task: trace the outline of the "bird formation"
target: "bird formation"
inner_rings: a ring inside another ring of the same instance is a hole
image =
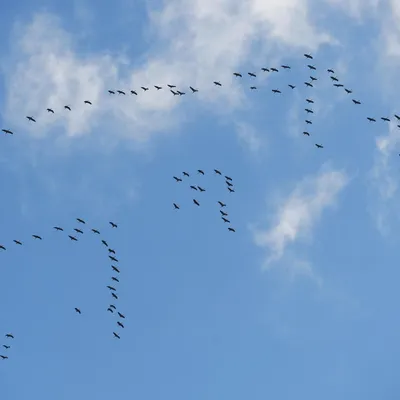
[[[119,329],[125,327],[122,321],[125,319],[125,315],[119,310],[116,305],[119,298],[116,286],[120,283],[119,276],[120,272],[119,261],[116,257],[116,251],[110,247],[107,241],[100,236],[101,234],[99,230],[94,228],[90,228],[90,232],[95,235],[99,235],[102,245],[107,249],[108,257],[110,261],[112,274],[110,283],[106,287],[111,293],[112,299],[107,309],[107,311],[117,317],[116,328],[113,332],[113,337],[120,339]],[[85,232],[84,226],[87,225],[85,220],[81,218],[76,218],[77,223],[77,227],[72,230],[75,232],[70,232],[65,235],[72,241],[77,242],[79,235],[83,235]],[[24,242],[19,239],[13,239],[11,243],[18,246],[22,246]],[[56,232],[64,233],[65,229],[59,226],[54,226],[53,229]],[[43,236],[36,234],[32,234],[31,237],[35,240],[43,240]],[[0,250],[7,251],[8,245],[0,244]],[[74,307],[75,312],[80,315],[83,313],[79,307]],[[116,228],[119,226],[110,220],[109,224],[112,228]],[[12,334],[7,334],[6,337],[13,338]]]
[[[9,356],[5,355],[6,351],[7,353],[11,346],[6,344],[4,344],[1,346],[5,349],[4,353],[5,354],[0,354],[0,358],[3,360],[5,360],[9,358],[7,357]],[[6,339],[14,339],[14,338],[13,334],[9,333],[8,332],[5,336]]]
[[[214,174],[225,178],[225,182],[227,190],[231,193],[235,192],[233,184],[233,181],[231,177],[226,175],[223,175],[221,171],[217,169],[214,169]],[[226,208],[226,204],[221,201],[216,201],[220,208],[219,210],[222,221],[229,224],[232,222],[228,218],[228,213],[224,211]],[[186,171],[182,172],[182,177],[174,176],[173,177],[177,183],[182,183],[186,180],[192,176]],[[205,188],[199,185],[195,184],[189,184],[189,189],[193,190],[199,193],[205,192],[206,190]],[[193,202],[196,206],[200,207],[200,202],[197,198],[193,198]],[[197,175],[205,176],[204,170],[198,168]],[[173,203],[174,209],[178,210],[180,209],[180,205],[176,203]],[[235,229],[228,225],[228,231],[232,232],[236,232]]]
[[[310,79],[303,84],[308,88],[313,88],[315,83],[319,80],[314,75],[318,69],[313,63],[314,57],[310,54],[303,54],[310,64],[306,64],[306,68],[310,71]],[[150,87],[141,86],[139,89],[119,90],[111,89],[107,90],[109,95],[126,96],[127,93],[134,96],[138,96],[140,91],[144,93],[150,90]],[[178,89],[176,85],[170,84],[164,85],[154,85],[152,89],[157,91],[164,90],[168,90],[174,96],[182,96],[186,94],[186,89]],[[343,85],[335,75],[335,71],[330,67],[325,71],[328,73],[334,87],[342,89],[347,95],[352,95],[353,91]],[[292,67],[283,63],[280,68],[272,67],[264,67],[260,68],[260,73],[277,73],[280,71],[290,71]],[[314,103],[313,98],[306,97],[307,107],[305,110],[308,116],[314,113],[310,105]],[[259,74],[255,72],[247,72],[247,76],[254,80]],[[33,116],[25,116],[29,123],[34,123],[38,122]],[[233,72],[233,75],[238,78],[243,78],[246,73],[238,72]],[[358,106],[362,104],[361,101],[350,96],[353,104]],[[4,127],[2,130],[6,135],[14,135],[13,131]],[[188,89],[193,94],[197,93],[199,89],[189,85]],[[295,90],[298,86],[290,82],[287,86],[290,90]],[[376,117],[366,116],[368,122],[378,122]],[[219,81],[212,81],[213,85],[221,88],[224,84]],[[400,115],[394,114],[398,128],[400,128]],[[282,89],[276,88],[272,89],[273,94],[282,94]],[[73,107],[65,104],[64,109],[68,112],[73,112]],[[304,122],[307,126],[312,125],[313,121],[307,117]],[[48,107],[46,111],[50,114],[56,114],[54,108]],[[390,117],[380,117],[380,121],[391,122]],[[94,105],[90,100],[84,100],[83,104],[87,106]],[[306,136],[311,136],[310,132],[307,128],[302,133]],[[325,147],[321,144],[315,143],[315,146],[319,149]],[[249,90],[256,90],[258,86],[251,85]]]

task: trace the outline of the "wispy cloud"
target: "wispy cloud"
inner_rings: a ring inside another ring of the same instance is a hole
[[[259,133],[255,127],[247,123],[242,122],[237,124],[236,130],[237,132],[237,136],[240,143],[246,148],[254,155],[258,154],[261,148],[265,143],[265,136],[266,132],[263,132],[263,137],[262,139]]]

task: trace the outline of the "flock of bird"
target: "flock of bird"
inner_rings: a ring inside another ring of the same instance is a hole
[[[168,84],[164,86],[158,85],[154,85],[154,89],[158,91],[165,89],[170,91],[173,96],[183,96],[187,92],[182,89],[178,89],[176,85]],[[335,71],[331,68],[328,68],[327,71],[334,87],[341,88],[350,95],[354,92],[350,89],[345,87],[335,75]],[[108,89],[108,95],[120,95],[125,96],[130,93],[131,95],[138,96],[139,90],[122,90]],[[314,102],[312,98],[306,97],[307,106],[305,109],[306,115],[315,114],[311,107]],[[310,75],[309,81],[304,82],[304,85],[309,88],[313,88],[315,83],[318,79],[316,76]],[[263,73],[278,73],[280,68],[271,67],[263,67],[259,70]],[[307,68],[309,69],[311,74],[318,70],[314,64],[307,64]],[[7,128],[3,128],[2,131],[7,135],[14,135],[13,131]],[[257,72],[247,72],[247,75],[253,79],[257,77]],[[198,92],[200,90],[192,86],[187,87],[193,94]],[[291,66],[284,64],[280,66],[281,70],[291,70]],[[377,122],[378,118],[369,116],[366,117],[369,122]],[[238,78],[243,78],[243,73],[237,72],[233,72],[233,75]],[[35,123],[36,119],[32,116],[26,116],[26,119],[30,122]],[[361,101],[354,98],[351,98],[354,105],[361,105]],[[282,90],[277,88],[271,90],[275,94],[282,94]],[[64,109],[71,113],[73,109],[70,105],[65,105]],[[394,116],[399,124],[396,126],[400,128],[400,116],[394,113]],[[224,85],[219,81],[214,81],[213,84],[218,87],[222,87]],[[313,56],[309,54],[304,54],[304,57],[309,60],[314,60]],[[151,87],[141,86],[140,88],[143,92],[147,92]],[[286,86],[292,90],[296,89],[296,85],[291,83]],[[311,125],[314,122],[310,119],[305,119],[306,126]],[[83,103],[88,106],[94,105],[90,100],[85,100]],[[54,108],[48,107],[47,109],[48,113],[54,114],[55,112]],[[380,117],[381,120],[387,122],[392,120],[388,117]],[[306,137],[311,135],[309,131],[306,128],[303,133]],[[322,149],[323,145],[315,143],[316,148]],[[255,91],[258,87],[253,85],[249,88]]]
[[[116,257],[116,251],[109,246],[108,242],[104,239],[100,238],[102,244],[107,249],[112,271],[111,282],[106,286],[110,291],[112,299],[106,311],[118,317],[115,325],[119,328],[125,328],[123,321],[127,317],[121,312],[120,312],[116,305],[115,305],[119,298],[117,291],[116,285],[120,282],[119,277],[120,272],[119,261]],[[78,228],[73,228],[74,232],[67,235],[70,240],[76,242],[79,240],[77,235],[83,235],[85,231],[83,227],[86,225],[86,221],[81,218],[76,218],[77,223],[81,226]],[[18,246],[22,246],[24,242],[20,240],[13,239],[12,243]],[[114,338],[121,339],[120,334],[117,329],[112,332]],[[43,237],[37,234],[32,234],[31,237],[35,240],[43,240]],[[65,232],[63,227],[55,226],[52,228],[57,232]],[[92,227],[90,230],[94,235],[101,235],[100,231]],[[0,244],[0,251],[7,251],[8,245]],[[73,308],[77,314],[82,314],[81,309],[77,306]],[[112,228],[116,228],[119,226],[110,220],[109,224]],[[6,334],[6,338],[15,339],[12,333]],[[0,355],[0,358],[4,360],[9,358],[5,355]],[[4,344],[3,347],[7,350],[11,347]]]
[[[221,215],[221,218],[225,224],[226,223],[230,224],[232,222],[228,218],[228,213],[224,211],[226,204],[221,201],[217,201],[217,203],[220,207],[219,211]],[[226,175],[224,175],[226,185],[227,189],[231,194],[235,192],[232,178]],[[182,172],[182,177],[173,176],[173,180],[174,178],[177,183],[183,182],[183,178],[189,178],[190,174],[186,171]],[[199,193],[205,192],[207,190],[201,186],[190,184],[189,188]],[[204,176],[205,174],[204,170],[198,169],[196,174]],[[193,198],[193,202],[196,206],[200,206],[200,202],[195,198]],[[223,176],[221,171],[214,169],[215,175]],[[173,203],[174,209],[179,210],[180,206],[176,203]],[[228,231],[232,232],[236,232],[235,229],[228,225]]]
[[[8,333],[5,335],[6,339],[14,339],[14,338],[13,334],[9,333]],[[4,344],[1,346],[7,351],[12,346]],[[8,356],[3,354],[0,354],[0,358],[3,360],[9,359],[8,358]]]

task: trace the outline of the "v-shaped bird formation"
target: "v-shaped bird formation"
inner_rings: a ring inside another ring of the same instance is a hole
[[[125,96],[129,94],[134,97],[140,94],[143,95],[151,89],[156,91],[167,90],[174,96],[180,97],[186,95],[186,88],[180,88],[178,89],[176,85],[168,83],[163,85],[153,85],[153,89],[147,86],[140,86],[139,89],[108,89],[107,93],[111,96]],[[313,63],[314,57],[310,54],[303,54],[310,64],[306,64],[306,68],[310,71],[310,79],[304,82],[305,87],[312,89],[319,78],[315,75],[319,69]],[[348,95],[352,95],[353,91],[345,86],[335,75],[335,71],[331,68],[327,68],[326,70],[332,83],[333,87],[340,88]],[[260,67],[260,74],[272,73],[273,74],[282,71],[292,71],[292,66],[283,63],[280,68],[274,67]],[[57,112],[73,112],[74,108],[80,105],[64,105],[63,110],[56,110],[50,105],[44,106],[49,114],[54,114]],[[307,116],[314,114],[314,111],[310,108],[313,103],[312,96],[306,96],[307,106],[305,110]],[[290,91],[296,89],[301,83],[295,83],[291,82],[286,85]],[[246,72],[249,78],[254,80],[258,76],[258,72]],[[361,101],[351,96],[350,98],[353,104],[357,106],[362,105]],[[14,131],[8,128],[1,128],[6,135],[13,135]],[[243,79],[245,74],[241,72],[233,72],[233,75],[237,78]],[[225,85],[220,81],[213,81],[209,84],[212,84],[216,87],[222,87]],[[189,85],[188,88],[193,95],[200,91],[199,89]],[[276,95],[281,95],[283,88],[275,88],[271,91]],[[27,121],[31,123],[36,123],[37,119],[33,116],[26,116]],[[378,117],[366,116],[367,121],[372,122],[377,122]],[[313,120],[306,116],[305,123],[308,127],[313,124]],[[91,107],[94,104],[89,100],[84,100],[82,105]],[[393,115],[398,123],[397,127],[400,128],[400,117],[397,113]],[[379,117],[380,121],[391,122],[390,117]],[[310,130],[306,128],[302,133],[306,136],[311,137]],[[253,84],[249,86],[251,91],[257,90],[259,87]],[[321,144],[315,143],[316,148],[321,149],[325,146]]]
[[[107,250],[108,257],[112,273],[111,280],[106,287],[110,292],[112,298],[106,310],[108,312],[117,318],[113,332],[113,337],[119,339],[121,338],[119,330],[125,328],[123,321],[126,318],[117,305],[118,303],[119,297],[117,288],[120,281],[120,270],[119,261],[116,254],[116,250],[110,247],[108,243],[102,236],[99,230],[94,228],[85,229],[87,225],[86,221],[81,218],[76,218],[77,226],[80,227],[73,228],[73,232],[66,232],[63,227],[57,226],[53,227],[54,232],[58,232],[63,234],[73,242],[79,242],[79,236],[89,232],[94,235],[98,235],[102,244]],[[11,239],[9,243],[4,243],[0,244],[0,251],[9,251],[11,246],[22,246],[27,241],[19,239]],[[31,240],[45,241],[46,237],[36,233],[31,235]],[[77,304],[74,308],[75,312],[80,315],[84,315],[86,311],[81,309]],[[110,220],[109,224],[112,228],[116,228],[119,226]],[[10,333],[6,334],[6,339],[14,339],[14,336]],[[9,345],[3,344],[3,348],[7,350],[11,347]],[[8,359],[8,355],[0,355],[0,358],[4,359]]]
[[[196,197],[192,199],[194,205],[200,208],[201,202],[199,195],[207,190],[206,188],[196,183],[188,182],[188,188],[196,193]],[[228,231],[232,232],[236,232],[234,228],[229,225],[231,222],[228,218],[228,214],[225,210],[227,205],[219,199],[216,203],[220,208],[219,210],[221,218],[223,222],[228,224]],[[223,175],[221,171],[217,169],[214,169],[214,175],[219,176],[225,179],[225,184],[227,189],[229,193],[234,193],[235,191],[232,178],[227,175]],[[181,177],[173,176],[173,179],[178,183],[186,183],[193,174],[183,171]],[[198,168],[196,175],[199,176],[205,176],[206,174],[204,170]],[[177,203],[173,203],[174,210],[180,210],[181,206]]]

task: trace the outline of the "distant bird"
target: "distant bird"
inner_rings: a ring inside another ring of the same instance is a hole
[[[344,85],[343,84],[335,83],[334,86],[337,87],[344,87]]]
[[[224,221],[225,223],[229,223],[231,222],[227,219],[223,217],[221,217]]]
[[[318,79],[316,77],[310,76],[310,79],[313,81],[317,81]]]
[[[184,170],[182,174],[185,176],[188,177],[190,176],[189,173],[185,172]]]
[[[212,82],[217,86],[222,86],[222,84],[220,82],[216,81]]]
[[[287,65],[281,65],[281,68],[286,69],[291,69],[291,67]]]
[[[182,182],[182,179],[175,176],[172,177],[177,181],[175,182]]]
[[[305,100],[309,103],[313,103],[315,102],[311,99],[306,98],[308,99]]]
[[[0,245],[0,249],[4,251],[6,250],[6,247],[4,245]]]
[[[310,133],[306,131],[305,132],[304,130],[303,135],[310,136]]]
[[[150,89],[146,87],[142,87],[140,88],[144,91],[148,91]]]
[[[313,59],[313,57],[309,54],[304,54],[305,57],[309,59]]]
[[[233,187],[233,184],[226,180],[225,183],[228,185],[226,186]]]
[[[117,290],[113,287],[109,285],[106,287],[110,290],[115,291]]]
[[[115,310],[116,310],[116,306],[112,304],[111,303],[109,307]]]
[[[93,233],[97,234],[101,234],[100,233],[99,231],[95,229],[91,229]]]
[[[224,212],[225,211],[219,210],[222,216],[226,216],[229,214]]]
[[[367,117],[368,121],[372,122],[376,122],[376,119],[369,117]]]
[[[4,359],[2,360],[8,359],[8,356],[0,355],[0,358]]]
[[[250,88],[251,90],[255,90],[258,88],[255,86],[251,86]]]
[[[130,94],[133,94],[137,96],[137,92],[133,90],[129,91],[132,93]]]
[[[114,313],[114,311],[110,308],[109,308],[106,310],[112,313]]]
[[[232,178],[228,176],[225,175],[225,179],[229,181],[232,181]]]
[[[108,257],[113,261],[115,262],[119,262],[117,261],[119,260],[114,257],[109,255]]]
[[[75,228],[73,229],[78,233],[83,234],[83,231],[79,229]]]
[[[115,92],[111,90],[108,90],[109,94],[115,94]]]
[[[254,73],[248,72],[248,74],[249,76],[256,77],[256,74]]]
[[[196,186],[192,185],[191,184],[190,188],[197,191],[198,189]]]
[[[203,175],[204,175],[204,171],[202,170],[198,170],[198,173],[202,174]]]
[[[180,209],[180,207],[175,203],[173,203],[174,207],[174,209]]]
[[[279,72],[278,69],[271,67],[270,70],[274,72]]]
[[[2,346],[6,349],[10,349],[10,346],[6,345],[4,345]]]
[[[173,93],[173,95],[180,95],[178,93],[173,90],[170,90],[171,93]]]
[[[232,232],[236,232],[235,229],[234,229],[230,227],[228,227],[228,230]]]
[[[394,115],[397,120],[400,120],[400,116],[399,116],[396,114],[394,114]]]
[[[216,169],[214,169],[215,174],[222,175],[220,171]]]
[[[126,95],[126,93],[125,92],[121,90],[117,90],[117,93],[121,95]]]
[[[222,207],[226,207],[226,204],[222,203],[224,202],[218,201],[218,204]]]
[[[316,67],[312,65],[307,65],[310,70],[316,70]]]
[[[114,271],[118,273],[120,273],[120,271],[117,267],[113,266],[111,266]]]
[[[90,101],[86,100],[83,102],[86,104],[92,105],[92,103]]]
[[[264,67],[265,68],[261,68],[261,70],[265,72],[269,72],[270,70],[269,69]]]
[[[344,90],[349,94],[353,93],[352,92],[352,90],[347,89],[346,87]]]
[[[158,90],[161,90],[163,88],[160,86],[155,86],[157,85],[153,86]]]
[[[114,254],[115,254],[115,250],[114,250],[110,248],[108,249],[109,253]]]
[[[199,186],[196,187],[198,188],[200,192],[204,192],[207,191],[203,188]]]
[[[176,85],[172,85],[168,84],[167,86],[172,89],[172,88],[176,88]]]
[[[235,192],[235,190],[230,188],[229,186],[228,188],[229,192],[232,192],[230,193]]]
[[[309,87],[313,87],[313,85],[312,84],[308,82],[304,82],[305,85]]]
[[[119,226],[117,224],[111,221],[108,223],[113,227],[111,228],[116,228]]]
[[[390,119],[386,117],[381,117],[381,120],[388,122],[390,122]]]
[[[70,111],[71,111],[71,107],[67,105],[65,106],[64,107],[64,108],[69,110]]]
[[[185,95],[185,92],[180,92],[182,91],[177,90],[177,93],[180,95]]]
[[[327,72],[330,73],[334,74],[334,70],[330,69],[327,69]]]
[[[319,144],[315,144],[316,147],[319,148],[323,148],[323,146]]]
[[[43,240],[41,239],[43,238],[37,235],[33,235],[31,236],[35,239]]]
[[[292,89],[293,89],[297,86],[290,84],[289,84],[288,86]]]
[[[108,243],[104,240],[101,240],[101,242],[102,242],[104,246],[108,247]]]
[[[306,120],[304,121],[308,124],[312,124],[312,121],[308,120]]]
[[[11,334],[9,333],[5,335],[5,337],[14,339],[14,336]]]
[[[50,108],[47,108],[47,111],[54,114],[54,110]]]
[[[308,113],[314,113],[313,110],[306,108],[305,107],[305,111]]]
[[[29,116],[26,116],[27,119],[32,122],[36,122],[36,121],[33,117]]]
[[[122,313],[118,312],[119,317],[125,319],[125,317]]]
[[[330,76],[330,79],[334,81],[338,82],[338,78],[337,78],[334,76]]]
[[[281,91],[277,89],[273,89],[272,92],[278,94],[276,93],[281,93]]]
[[[200,206],[199,202],[195,199],[193,199],[194,204],[198,206]]]
[[[83,219],[79,218],[76,218],[77,221],[82,224],[86,224],[86,223]]]
[[[242,74],[235,72],[232,74],[237,77],[242,77]]]
[[[113,276],[114,277],[111,277],[112,280],[118,282],[119,282],[119,279]]]
[[[353,103],[358,105],[362,103],[361,102],[354,99],[352,99]]]
[[[119,321],[117,321],[117,323],[120,327],[124,328],[124,325]]]
[[[68,236],[71,240],[72,241],[77,241],[79,240],[75,237],[71,235],[68,235]]]
[[[23,245],[21,244],[23,243],[17,240],[13,240],[14,242],[15,243],[19,245]]]
[[[117,333],[113,332],[113,334],[116,338],[120,339],[120,337]]]
[[[118,297],[115,293],[111,292],[111,294],[114,298],[118,300]]]
[[[6,129],[2,129],[3,132],[7,134],[11,134],[11,135],[14,133],[10,130]]]
[[[56,226],[53,228],[58,231],[63,231],[63,228]]]
[[[80,314],[81,314],[81,310],[80,309],[75,307],[75,311]]]
[[[191,86],[189,88],[191,89],[192,93],[194,93],[198,92],[198,89],[196,89]]]

